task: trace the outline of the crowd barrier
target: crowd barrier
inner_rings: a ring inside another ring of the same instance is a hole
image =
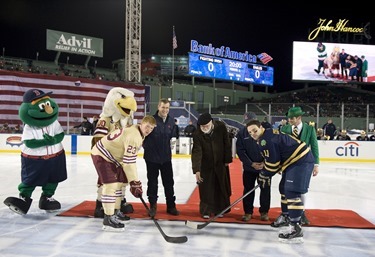
[[[64,136],[63,142],[64,148],[67,154],[90,154],[92,136],[88,136],[73,134],[69,134]],[[20,147],[22,144],[21,138],[22,134],[0,134],[0,152],[20,152]],[[177,140],[176,138],[172,138],[171,143],[172,150],[172,154],[188,155],[192,153],[191,152],[192,139],[187,137],[181,137]],[[139,154],[143,155],[143,149],[139,150]]]
[[[319,147],[320,159],[321,161],[350,162],[375,162],[375,156],[374,152],[375,141],[339,141],[331,140],[329,141],[318,141]],[[91,144],[91,136],[84,136],[72,134],[65,136],[63,142],[64,148],[67,154],[75,155],[76,154],[90,154]],[[20,134],[0,134],[0,152],[14,153],[20,152],[20,147],[22,143]],[[187,137],[180,137],[177,141],[174,137],[172,140],[172,154],[175,156],[188,157],[191,153],[192,139]],[[139,153],[140,155],[144,154],[142,148]]]

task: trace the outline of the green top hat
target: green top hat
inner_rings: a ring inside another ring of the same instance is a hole
[[[296,117],[301,116],[306,113],[302,111],[301,107],[293,107],[289,109],[287,115],[288,118]]]

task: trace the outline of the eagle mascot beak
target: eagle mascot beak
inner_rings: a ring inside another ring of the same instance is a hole
[[[103,117],[111,117],[114,122],[120,121],[122,126],[125,126],[132,123],[128,121],[133,119],[134,112],[136,112],[137,108],[137,103],[134,97],[134,93],[126,88],[116,87],[111,89],[107,95],[106,99],[104,103],[103,110],[100,116]]]

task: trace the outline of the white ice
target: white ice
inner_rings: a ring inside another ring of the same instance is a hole
[[[27,215],[21,216],[11,211],[3,202],[7,196],[18,196],[17,186],[20,182],[20,154],[0,153],[0,181],[2,181],[0,192],[0,257],[40,256],[45,257],[82,257],[127,256],[197,257],[289,256],[317,257],[321,256],[354,257],[375,256],[375,229],[359,229],[304,227],[304,244],[284,244],[279,242],[277,238],[278,231],[267,225],[233,224],[213,222],[203,229],[197,230],[186,227],[184,221],[158,221],[164,232],[169,236],[188,236],[188,242],[181,244],[173,244],[165,241],[152,221],[132,219],[123,233],[103,232],[101,219],[56,216],[56,213],[47,213],[38,208],[40,188],[36,189],[33,194],[34,201]],[[312,179],[310,190],[307,197],[306,207],[312,209],[342,209],[353,210],[375,225],[375,165],[371,163],[335,163],[323,162],[320,166],[320,174]],[[54,197],[62,203],[62,212],[86,200],[96,200],[96,173],[88,155],[67,156],[68,179],[60,184]],[[173,158],[177,203],[185,203],[195,187],[195,179],[191,171],[190,158]],[[279,207],[278,178],[276,175],[273,180],[272,193],[272,207]],[[144,160],[140,157],[138,163],[140,177],[143,182],[144,192],[146,189],[146,176]],[[165,202],[162,186],[159,186],[159,202]],[[131,202],[139,201],[128,193],[126,198]],[[260,206],[257,199],[254,206]]]

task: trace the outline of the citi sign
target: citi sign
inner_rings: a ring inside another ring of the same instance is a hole
[[[359,155],[359,144],[355,142],[349,142],[345,144],[343,145],[345,146],[337,147],[336,150],[336,155],[339,156],[347,156],[358,157]]]

